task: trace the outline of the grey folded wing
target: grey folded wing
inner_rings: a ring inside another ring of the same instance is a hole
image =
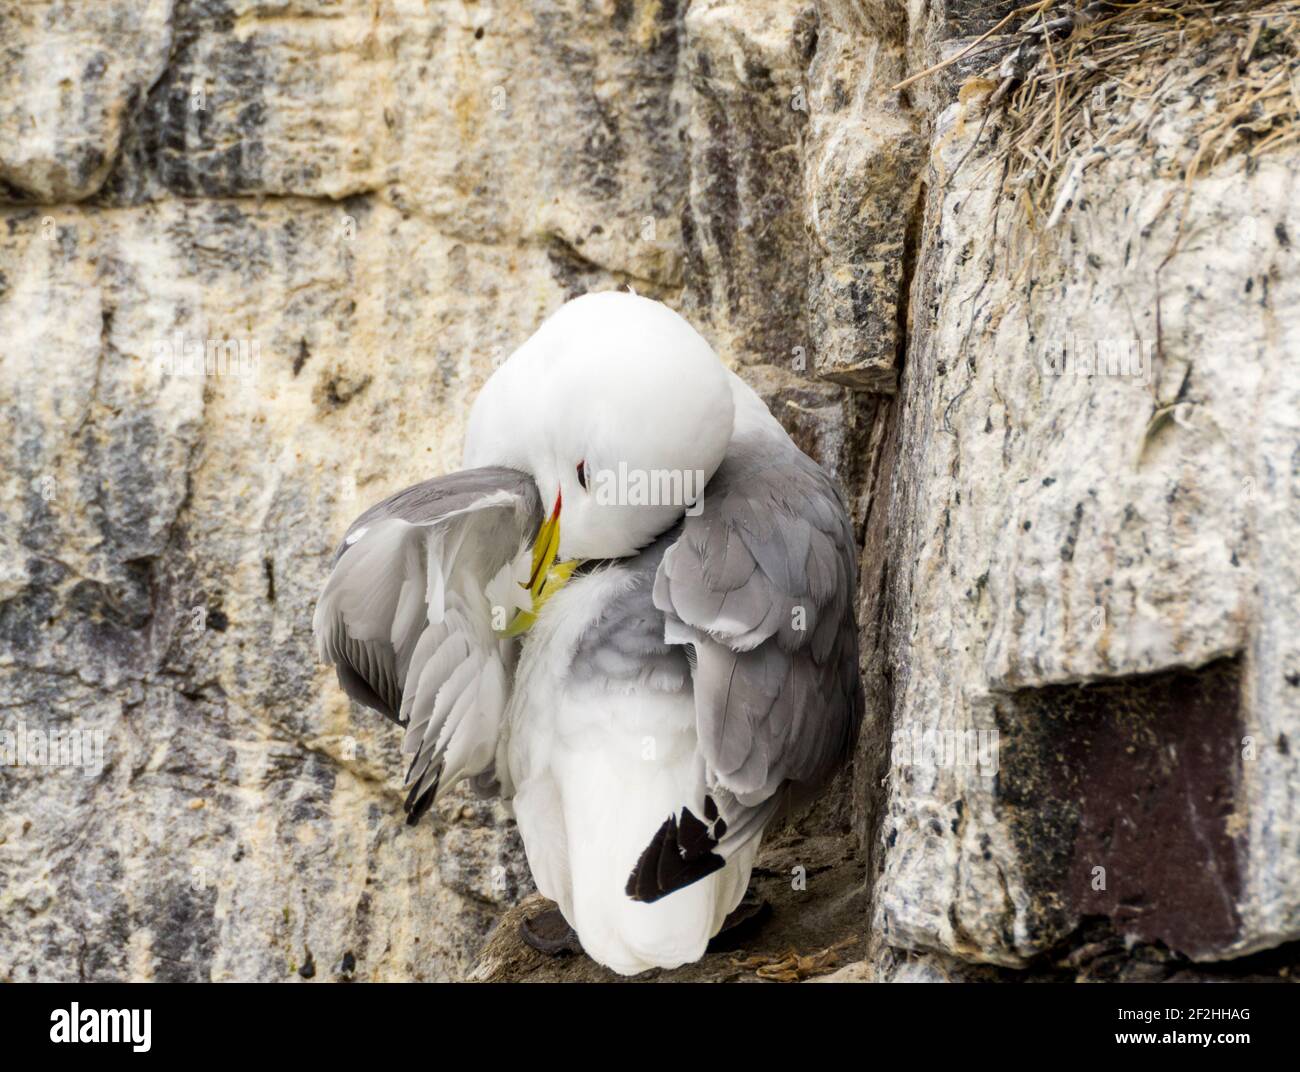
[[[665,554],[654,583],[654,605],[665,614],[665,639],[691,649],[700,769],[698,797],[664,822],[628,879],[627,894],[650,902],[708,875],[761,832],[793,790],[813,790],[825,783],[848,757],[861,722],[863,706],[853,605],[857,584],[855,539],[843,500],[832,478],[784,437],[759,432],[736,442],[706,488],[700,515],[685,518],[680,535]]]
[[[406,778],[408,822],[416,822],[441,791],[464,777],[474,777],[480,789],[492,783],[497,738],[506,704],[516,642],[497,636],[507,609],[494,594],[513,584],[509,568],[533,540],[543,515],[539,496],[531,477],[510,469],[480,467],[416,484],[369,509],[353,523],[334,556],[332,572],[317,603],[313,624],[320,660],[335,665],[340,685],[354,699],[406,727],[403,752],[412,757]]]

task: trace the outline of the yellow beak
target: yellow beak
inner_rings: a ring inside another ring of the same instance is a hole
[[[500,635],[504,637],[519,636],[532,626],[547,600],[565,584],[580,563],[577,559],[556,563],[560,542],[560,501],[557,497],[556,506],[552,514],[540,527],[533,546],[532,566],[529,580],[520,586],[529,591],[531,598],[531,610],[519,610],[507,627]]]

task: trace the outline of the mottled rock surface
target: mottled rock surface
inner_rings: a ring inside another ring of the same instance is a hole
[[[2,0],[0,12],[0,192],[44,203],[81,200],[98,192],[115,161],[123,137],[151,86],[165,70],[172,41],[173,0],[102,0],[93,4],[76,4],[63,0]]]
[[[547,962],[517,941],[516,923],[538,908],[516,833],[502,805],[455,794],[417,828],[402,825],[398,736],[373,713],[351,707],[311,653],[310,614],[337,536],[359,510],[401,486],[457,466],[466,409],[491,369],[567,296],[629,284],[684,311],[846,488],[863,547],[858,612],[869,717],[853,765],[810,814],[771,838],[755,875],[774,917],[739,945],[659,978],[791,980],[1272,978],[1294,971],[1300,920],[1300,310],[1295,145],[1255,159],[1232,153],[1186,185],[1165,167],[1194,109],[1170,99],[1130,145],[1084,171],[1062,217],[1030,242],[994,118],[976,141],[989,93],[972,60],[897,88],[999,22],[1016,4],[978,0],[503,0],[455,6],[403,0],[193,0],[84,4],[0,0],[0,725],[0,732],[103,731],[103,766],[0,766],[0,979],[596,979],[606,975],[583,956]]]
[[[1154,959],[1223,960],[1300,938],[1300,802],[1293,742],[1300,723],[1295,571],[1300,555],[1300,308],[1294,234],[1300,157],[1292,150],[1251,159],[1241,151],[1187,183],[1168,170],[1200,114],[1176,98],[1141,113],[1141,136],[1118,142],[1083,172],[1058,218],[1031,232],[1016,191],[1017,164],[999,153],[1000,119],[976,141],[991,86],[935,114],[890,510],[893,721],[873,925],[883,944],[983,963],[1030,968],[1110,941],[1154,949]],[[960,738],[997,748],[993,764],[950,754],[938,762],[929,743]],[[1110,93],[1111,108],[1124,120],[1123,96]]]

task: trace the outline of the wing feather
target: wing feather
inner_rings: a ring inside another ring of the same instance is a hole
[[[480,788],[495,784],[493,763],[518,641],[500,639],[493,629],[490,586],[499,589],[514,560],[526,553],[543,515],[532,478],[510,469],[484,468],[453,474],[411,487],[371,508],[353,523],[336,553],[333,570],[318,602],[313,622],[320,658],[335,666],[341,686],[353,698],[406,727],[402,751],[411,758],[406,778],[408,821],[416,821],[441,791],[470,776]]]
[[[684,519],[679,536],[664,554],[655,579],[652,601],[665,617],[664,640],[690,652],[702,772],[697,798],[667,819],[629,877],[628,896],[653,901],[707,875],[760,833],[793,793],[819,788],[847,758],[862,717],[863,703],[853,602],[856,592],[856,546],[844,502],[831,478],[779,431],[761,425],[734,440],[724,462],[705,489],[701,515]]]

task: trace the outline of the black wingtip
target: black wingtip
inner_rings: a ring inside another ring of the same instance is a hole
[[[714,851],[725,827],[717,816],[717,808],[711,798],[706,798],[704,812],[711,822],[703,822],[687,808],[682,809],[681,820],[672,815],[663,823],[641,855],[628,880],[625,891],[632,900],[644,903],[652,903],[700,880],[725,866],[725,859]]]
[[[439,776],[422,795],[418,796],[419,783],[413,786],[405,801],[405,809],[407,813],[406,825],[415,826],[432,805],[436,796],[440,780]]]

